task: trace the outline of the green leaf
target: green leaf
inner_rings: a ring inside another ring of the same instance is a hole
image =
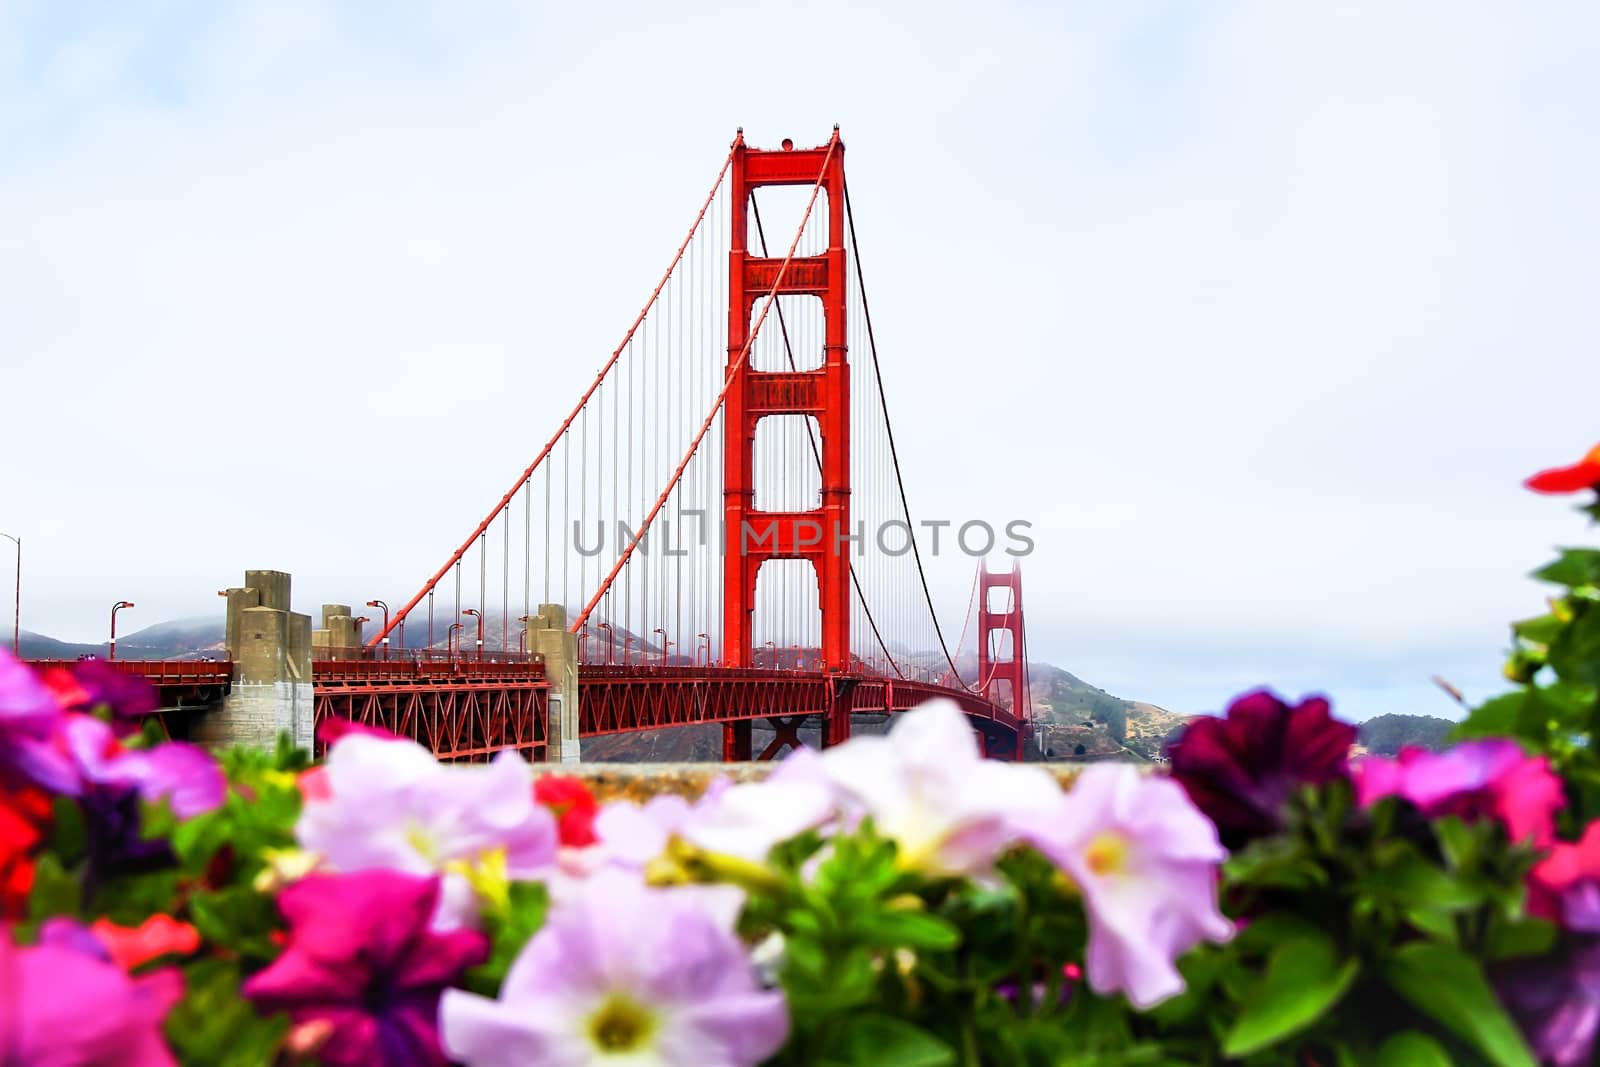
[[[845,1062],[866,1067],[945,1067],[956,1062],[955,1052],[948,1044],[914,1024],[884,1015],[862,1014],[846,1019],[840,1041]]]
[[[1600,584],[1600,550],[1590,549],[1569,549],[1563,550],[1559,559],[1532,573],[1532,577],[1538,580],[1571,587]]]
[[[77,878],[63,868],[58,858],[52,853],[46,852],[38,859],[34,869],[34,879],[29,898],[29,917],[35,921],[59,915],[76,915],[79,911],[81,896],[81,888]]]
[[[955,949],[961,942],[961,932],[954,924],[938,916],[921,912],[892,910],[883,911],[860,920],[857,926],[858,936],[862,943],[884,948],[904,947],[930,951],[947,951]]]
[[[1587,609],[1566,627],[1550,647],[1549,664],[1563,680],[1587,686],[1600,686],[1600,611],[1587,604]]]
[[[1451,1059],[1441,1046],[1432,1038],[1418,1031],[1405,1031],[1392,1036],[1380,1047],[1374,1067],[1452,1067]]]
[[[1514,923],[1500,922],[1491,926],[1486,941],[1486,955],[1492,960],[1544,955],[1554,949],[1558,931],[1554,923],[1540,919],[1530,918]]]
[[[1527,641],[1542,645],[1549,645],[1561,631],[1563,624],[1555,615],[1548,614],[1512,623],[1512,630],[1515,635]]]
[[[1514,1024],[1505,1014],[1477,961],[1456,949],[1429,942],[1418,942],[1396,949],[1386,966],[1384,975],[1389,985],[1416,1008],[1468,1043],[1499,1067],[1534,1067],[1535,1062]]]
[[[1394,900],[1409,907],[1424,907],[1432,910],[1457,911],[1473,908],[1484,902],[1482,892],[1451,877],[1448,873],[1413,852],[1392,865],[1374,870],[1362,879],[1361,891]]]
[[[1492,698],[1473,710],[1465,720],[1457,725],[1451,736],[1455,740],[1460,740],[1481,737],[1514,735],[1529,694],[1524,690],[1517,690]]]
[[[1266,971],[1223,1044],[1223,1054],[1231,1058],[1248,1056],[1308,1027],[1330,1010],[1343,996],[1357,976],[1357,960],[1340,961],[1331,939],[1320,936],[1299,938],[1280,944],[1270,957]]]

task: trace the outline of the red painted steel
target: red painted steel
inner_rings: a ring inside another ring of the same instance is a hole
[[[1028,688],[1023,616],[1021,572],[1017,566],[1005,574],[990,572],[985,563],[980,563],[978,586],[978,691],[984,698],[998,704],[1000,683],[1005,683],[1013,711],[1021,727],[1016,734],[1017,758],[1021,758],[1021,747],[1031,719],[1031,694]],[[996,631],[1010,634],[1010,656],[1005,659],[996,659],[989,639]],[[1009,607],[1003,611],[991,610],[990,593],[994,588],[1010,591]]]
[[[479,660],[388,662],[380,660],[320,660],[313,663],[315,724],[334,717],[385,729],[426,746],[441,760],[481,761],[509,748],[537,761],[545,759],[548,722],[548,686],[542,661],[503,658],[499,661]]]
[[[838,716],[905,712],[937,697],[954,700],[987,743],[988,751],[1013,759],[1022,725],[1015,714],[967,691],[921,682],[834,673],[746,668],[585,666],[579,675],[581,734],[586,736],[718,722],[739,731],[748,742],[751,722],[770,719],[781,739],[794,734],[804,718],[821,716],[825,723]],[[760,754],[762,759],[775,756],[782,745]]]
[[[836,127],[828,144],[811,149],[758,150],[736,140],[729,174],[732,221],[729,257],[728,372],[730,382],[724,415],[724,604],[723,660],[734,669],[753,665],[752,626],[758,572],[768,559],[804,559],[815,569],[819,586],[822,661],[826,672],[844,672],[850,668],[850,562],[848,537],[850,533],[850,385],[848,359],[843,145]],[[772,513],[755,509],[754,448],[757,424],[764,417],[789,414],[814,416],[820,426],[821,506],[806,512]],[[827,200],[827,250],[825,255],[782,261],[751,255],[748,242],[751,193],[762,186],[819,184]],[[766,293],[820,297],[825,325],[823,366],[814,371],[767,372],[754,370],[745,357],[752,336],[751,315],[756,298]],[[835,744],[849,737],[849,712],[835,700],[826,709],[825,744]],[[750,759],[749,729],[735,724],[724,731],[725,759]]]

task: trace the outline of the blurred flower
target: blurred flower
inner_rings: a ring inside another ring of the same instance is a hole
[[[347,736],[362,735],[390,741],[405,740],[388,729],[336,716],[329,716],[322,719],[315,728],[316,740],[329,747]]]
[[[1541,471],[1526,480],[1525,486],[1533,491],[1550,494],[1562,494],[1578,492],[1591,488],[1600,488],[1600,445],[1598,445],[1577,462],[1569,466]]]
[[[564,847],[582,848],[596,843],[594,821],[599,809],[598,802],[586,784],[581,779],[560,775],[539,775],[534,782],[534,800],[550,810],[557,820],[559,844]]]
[[[109,725],[91,716],[76,714],[67,717],[60,726],[64,743],[77,764],[82,780],[96,785],[136,789],[144,801],[167,800],[178,819],[191,818],[220,806],[226,797],[226,781],[220,766],[203,748],[183,742],[168,741],[149,749],[124,749]]]
[[[444,1065],[447,1061],[439,1047],[437,1023],[440,994],[467,969],[488,957],[488,941],[475,931],[432,932],[428,927],[440,895],[440,880],[380,869],[337,875],[313,875],[284,890],[277,902],[290,928],[287,948],[272,964],[243,983],[242,993],[261,1013],[287,1012],[296,1029],[323,1022],[331,1029],[318,1029],[318,1060],[330,1067]]]
[[[166,915],[153,915],[136,927],[126,927],[115,924],[104,918],[96,919],[89,928],[93,936],[103,945],[111,960],[124,970],[129,971],[164,955],[191,955],[199,949],[201,941],[197,930],[188,923],[175,920]]]
[[[21,918],[26,914],[28,897],[33,885],[35,852],[43,842],[51,813],[51,802],[49,796],[36,788],[27,786],[8,787],[0,781],[0,921]]]
[[[694,803],[675,795],[656,796],[642,806],[626,800],[604,806],[595,819],[595,832],[605,861],[640,869],[664,853],[675,836],[703,851],[758,863],[765,861],[773,846],[833,819],[837,807],[833,788],[822,772],[819,756],[810,748],[792,751],[765,780],[736,784],[723,777],[713,781]]]
[[[51,1067],[97,1067],[111,1063],[124,1067],[173,1067],[177,1064],[160,1031],[165,1015],[182,996],[183,984],[180,973],[170,967],[133,979],[58,924],[38,944],[27,948],[12,945],[9,931],[0,929],[0,1045],[7,1063],[47,1065]]]
[[[514,752],[504,752],[487,766],[441,766],[427,750],[412,742],[352,733],[333,745],[325,765],[328,799],[307,799],[295,829],[300,846],[320,855],[333,870],[348,871],[385,868],[417,874],[446,873],[436,924],[441,930],[474,922],[478,909],[468,874],[491,858],[510,879],[535,877],[549,869],[556,859],[557,833],[554,816],[534,802],[527,764]]]
[[[59,704],[67,711],[90,713],[102,708],[109,710],[115,719],[121,720],[119,735],[138,731],[138,720],[159,709],[160,703],[156,688],[143,677],[125,672],[100,659],[85,659],[65,667],[53,667],[43,672],[41,680],[54,693]]]
[[[1532,914],[1560,923],[1565,929],[1600,935],[1600,818],[1588,824],[1578,843],[1557,842],[1543,860],[1532,869],[1528,881],[1529,893],[1528,908]]]
[[[71,759],[56,743],[56,730],[64,715],[54,695],[32,670],[6,651],[0,650],[0,783],[30,782],[56,793],[76,793],[78,778]]]
[[[1185,985],[1173,961],[1201,941],[1223,942],[1234,932],[1217,907],[1217,868],[1227,855],[1211,822],[1192,804],[1182,787],[1168,779],[1144,775],[1130,765],[1105,763],[1086,766],[1053,814],[1034,823],[1028,838],[1076,883],[1085,900],[1090,928],[1085,970],[1092,990],[1101,995],[1121,991],[1141,1011],[1182,991]]]
[[[1407,746],[1395,758],[1366,757],[1351,768],[1360,806],[1367,807],[1388,796],[1401,796],[1430,818],[1453,815],[1466,819],[1496,818],[1504,824],[1512,841],[1543,847],[1553,840],[1554,816],[1566,804],[1562,783],[1543,756],[1528,757],[1516,742],[1500,739],[1467,741],[1439,754]]]
[[[1564,942],[1553,955],[1514,961],[1495,970],[1495,984],[1501,999],[1520,1026],[1541,1063],[1557,1067],[1588,1067],[1591,1063],[1600,1024],[1600,938],[1586,937]]]
[[[872,820],[878,832],[897,842],[901,867],[937,876],[987,873],[997,856],[1019,836],[1019,820],[1055,810],[1063,797],[1059,786],[1042,768],[984,760],[966,717],[952,700],[934,700],[899,716],[887,737],[862,736],[824,753],[819,760],[823,772],[842,796]]]
[[[1349,750],[1358,735],[1357,727],[1332,719],[1328,700],[1311,696],[1292,708],[1268,690],[1257,690],[1235,699],[1222,718],[1204,716],[1193,719],[1168,749],[1171,777],[1180,783],[1196,805],[1214,822],[1224,842],[1234,848],[1254,837],[1274,832],[1282,827],[1284,807],[1298,786],[1323,784],[1345,774]]]
[[[88,856],[83,878],[84,900],[89,901],[106,880],[125,875],[136,875],[165,869],[173,865],[176,859],[169,842],[164,839],[146,839],[142,831],[142,803],[137,789],[126,787],[110,787],[90,785],[77,800],[84,819]]]
[[[644,886],[637,873],[607,868],[596,873],[582,896],[555,905],[544,927],[530,939],[510,968],[497,1000],[453,989],[445,993],[439,1012],[443,1042],[450,1055],[470,1067],[575,1066],[606,1063],[692,1067],[746,1067],[763,1061],[782,1045],[788,1028],[782,993],[760,989],[754,968],[731,927],[735,916],[700,889],[660,889]]]

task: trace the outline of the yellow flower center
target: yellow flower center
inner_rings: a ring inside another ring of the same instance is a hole
[[[1090,871],[1100,876],[1106,876],[1125,873],[1130,851],[1126,838],[1116,833],[1108,831],[1096,835],[1089,843],[1084,852],[1084,860]]]
[[[606,1054],[635,1052],[647,1047],[657,1028],[657,1020],[647,1008],[623,993],[610,993],[587,1021],[586,1031],[595,1048]]]
[[[503,912],[509,908],[509,883],[507,851],[503,845],[481,851],[473,860],[459,859],[448,861],[444,864],[444,872],[462,875],[479,899]]]

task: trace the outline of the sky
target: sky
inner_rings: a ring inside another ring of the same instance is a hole
[[[1032,522],[1037,549],[1024,563],[1029,652],[1116,693],[1187,712],[1215,710],[1244,688],[1328,693],[1345,717],[1454,711],[1428,677],[1441,674],[1478,700],[1496,691],[1508,620],[1539,613],[1543,592],[1524,577],[1560,544],[1594,539],[1568,507],[1518,488],[1532,470],[1574,460],[1600,437],[1592,399],[1600,393],[1600,210],[1600,8],[1584,3],[677,4],[0,2],[0,530],[24,538],[23,627],[70,640],[99,641],[111,602],[134,600],[122,628],[217,611],[215,593],[257,566],[293,572],[299,611],[325,601],[404,600],[470,530],[564,414],[641,306],[739,127],[755,145],[822,143],[840,123],[888,390],[910,494],[919,514]],[[946,556],[930,575],[946,628],[960,627],[972,561]]]

